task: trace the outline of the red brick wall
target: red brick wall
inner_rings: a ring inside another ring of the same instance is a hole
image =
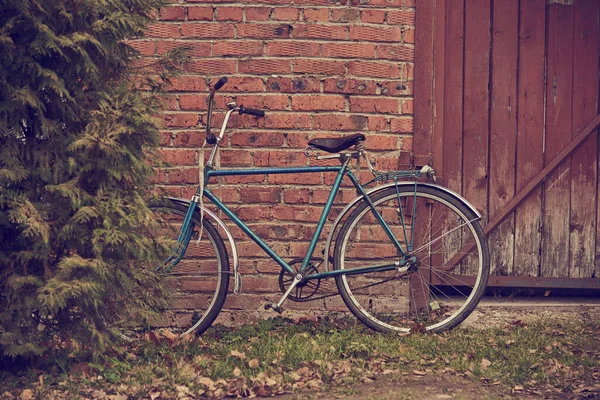
[[[205,138],[207,84],[226,74],[230,80],[216,99],[220,108],[233,98],[243,106],[264,109],[267,113],[266,118],[234,115],[221,152],[221,165],[246,167],[296,165],[315,165],[315,161],[306,159],[302,151],[310,138],[362,132],[367,136],[366,147],[373,151],[379,168],[397,168],[399,163],[409,163],[413,128],[414,28],[415,0],[264,0],[232,2],[225,0],[180,0],[158,11],[157,22],[148,29],[147,39],[135,44],[145,57],[154,57],[183,44],[190,47],[190,60],[183,66],[184,74],[175,80],[168,101],[169,110],[165,114],[163,158],[174,166],[160,170],[157,176],[160,185],[175,195],[189,198],[196,191],[198,150]],[[240,177],[223,182],[219,191],[226,202],[286,259],[303,256],[327,196],[327,186],[335,177],[330,174],[317,175],[281,175]],[[239,247],[244,285],[243,296],[230,295],[227,306],[230,310],[244,309],[247,316],[262,309],[266,297],[274,301],[279,298],[277,279],[279,268],[236,228],[231,226]],[[342,304],[339,298],[307,303],[285,303],[288,309],[335,310]],[[347,186],[341,194],[339,204],[349,200],[356,194]],[[318,256],[323,246],[317,246]],[[215,122],[223,120],[216,115]]]

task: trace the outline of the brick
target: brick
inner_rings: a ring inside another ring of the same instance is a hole
[[[246,24],[238,24],[237,29],[239,36],[245,38],[262,38],[266,39],[281,38],[289,38],[291,29],[290,25],[282,24],[258,24],[248,23]]]
[[[165,104],[166,110],[170,110],[172,111],[179,110],[179,106],[178,101],[176,96],[170,95],[166,95],[162,97]]]
[[[399,64],[400,74],[400,78],[404,80],[410,80],[410,81],[414,80],[414,64],[412,63],[401,63]]]
[[[328,92],[350,94],[376,94],[377,90],[377,86],[375,81],[371,80],[350,79],[334,78],[328,78],[323,81],[323,91]]]
[[[308,92],[320,92],[320,80],[316,78],[306,77],[293,78],[277,77],[270,77],[267,82],[267,89],[270,91],[277,91],[289,93]]]
[[[302,20],[309,22],[324,22],[328,21],[329,17],[329,8],[321,8],[309,9],[307,8],[303,10],[303,16]]]
[[[377,7],[381,6],[386,7],[398,7],[402,5],[402,0],[352,0],[352,4],[354,5],[361,6],[372,6]]]
[[[267,206],[254,206],[248,205],[250,206],[242,206],[238,208],[234,208],[233,210],[239,217],[245,221],[250,221],[263,220],[269,218],[271,212],[271,208]]]
[[[399,68],[396,64],[388,63],[383,63],[360,61],[352,61],[348,63],[348,70],[351,75],[366,76],[379,77],[386,78],[400,78],[400,73]]]
[[[305,57],[320,56],[320,47],[318,43],[306,41],[277,41],[275,42],[268,42],[266,54],[274,56],[303,56]]]
[[[157,41],[157,54],[163,55],[170,51],[180,48],[185,49],[187,56],[194,57],[206,57],[210,56],[210,44],[208,43],[197,42],[181,41],[175,40],[177,41]]]
[[[254,152],[253,159],[254,165],[263,167],[270,166],[300,166],[306,164],[304,154],[297,151],[283,151],[272,150],[268,151]],[[270,175],[269,178],[270,178],[277,175]]]
[[[322,54],[324,57],[339,58],[373,58],[375,54],[375,44],[357,43],[324,43],[322,46]]]
[[[230,77],[227,83],[222,90],[228,91],[239,92],[264,92],[265,88],[264,80],[259,77]]]
[[[321,213],[320,213],[318,208],[312,207],[305,207],[291,206],[286,205],[280,206],[273,207],[273,218],[284,221],[288,220],[289,221],[318,222]]]
[[[381,132],[388,131],[389,133],[389,122],[388,117],[380,116],[369,116],[368,127],[369,130],[374,131]]]
[[[399,139],[397,135],[383,136],[385,135],[377,135],[376,139],[370,140],[366,140],[365,142],[367,149],[377,151],[391,151],[399,149]]]
[[[403,133],[412,133],[413,131],[413,119],[409,117],[403,117],[405,118],[400,117],[402,118],[392,118],[391,121],[391,130],[392,132]]]
[[[207,95],[188,94],[190,95],[181,95],[179,99],[179,103],[182,110],[208,110],[207,99]]]
[[[401,61],[414,61],[414,49],[406,46],[398,45],[377,45],[377,58]]]
[[[415,26],[415,12],[411,11],[391,10],[388,14],[388,23],[391,25],[404,25]]]
[[[225,166],[250,166],[252,162],[252,156],[249,152],[241,150],[221,150],[220,153],[221,164]]]
[[[299,15],[299,11],[297,8],[289,7],[278,7],[273,9],[273,19],[280,21],[293,21],[297,20]]]
[[[205,79],[203,77],[184,75],[186,76],[177,76],[170,79],[170,83],[169,90],[174,91],[206,91],[207,87]]]
[[[162,115],[165,122],[166,126],[171,127],[193,127],[198,125],[199,121],[199,115],[194,113],[166,113]]]
[[[302,149],[306,147],[309,140],[309,132],[299,132],[290,132],[284,133],[284,135],[287,146],[294,148]]]
[[[355,9],[333,9],[331,13],[331,22],[340,22],[344,23],[355,22],[358,20],[359,14],[359,10]]]
[[[241,192],[241,201],[245,203],[276,203],[280,202],[281,198],[281,194],[282,190],[276,187],[264,187],[245,187]]]
[[[402,95],[404,96],[413,94],[413,82],[399,81],[388,81],[381,83],[381,93],[385,95],[394,96]]]
[[[350,111],[354,112],[369,113],[394,113],[394,114],[398,113],[399,103],[397,99],[392,98],[370,97],[350,97]]]
[[[313,118],[313,124],[315,129],[338,131],[339,130],[365,130],[368,123],[368,117],[359,115],[328,114],[330,115],[315,115]]]
[[[233,24],[219,23],[186,23],[181,26],[182,37],[187,38],[209,39],[212,38],[234,38],[235,34]]]
[[[253,41],[248,41],[234,41],[230,42],[226,41],[219,41],[213,44],[212,51],[212,56],[228,56],[251,55],[262,55],[263,51],[263,44],[259,42]]]
[[[180,38],[180,24],[158,23],[153,23],[148,26],[146,33],[146,37],[165,38]]]
[[[403,3],[404,6],[407,7],[415,7],[416,5],[416,0],[404,0]]]
[[[365,23],[383,24],[385,21],[386,16],[386,12],[382,10],[378,10],[368,9],[369,10],[365,10],[361,11],[361,21]]]
[[[159,19],[165,21],[183,21],[185,18],[185,8],[180,6],[174,6],[172,7],[163,7],[159,9]]]
[[[246,20],[249,21],[264,21],[269,20],[272,9],[265,7],[255,7],[251,8],[246,8]]]
[[[231,142],[232,146],[257,147],[279,147],[283,145],[284,137],[282,133],[266,132],[237,132],[232,135]]]
[[[297,185],[301,184],[308,185],[318,185],[322,184],[322,173],[312,173],[308,174],[286,174],[268,175],[268,181],[273,184],[282,184],[291,185],[289,184]],[[293,164],[285,164],[284,166],[295,167],[299,165]]]
[[[296,73],[322,74],[327,75],[341,75],[345,74],[345,68],[346,64],[344,62],[336,61],[313,60],[309,59],[297,59],[293,61],[293,72]]]
[[[129,45],[143,56],[150,56],[155,54],[156,43],[157,42],[153,41],[131,40],[133,41],[128,42]]]
[[[162,149],[159,153],[163,162],[180,166],[187,165],[196,165],[197,161],[196,156],[198,151],[192,150],[170,149]]]
[[[401,39],[401,30],[399,27],[359,26],[349,26],[349,38],[352,40],[366,41],[383,42],[399,42]]]
[[[240,7],[217,7],[217,21],[242,21],[243,17],[243,9]]]
[[[310,193],[309,189],[285,189],[283,193],[283,198],[285,203],[308,203],[310,200]]]
[[[284,129],[292,127],[297,128],[310,128],[310,116],[306,114],[301,114],[286,112],[284,113],[268,113],[265,117],[258,120],[258,126],[262,128],[271,128]]]
[[[262,183],[266,182],[265,181],[265,175],[243,175],[239,176],[232,176],[222,177],[222,182],[227,185],[236,184]]]
[[[199,184],[199,177],[198,168],[193,167],[191,168],[173,168],[168,170],[168,175],[169,183],[174,184]]]
[[[297,110],[307,110],[311,111],[328,110],[336,110],[341,111],[346,109],[346,102],[344,96],[330,95],[300,95],[292,97],[292,109]]]
[[[335,1],[331,0],[295,0],[295,4],[298,4],[310,6],[322,5],[326,6],[337,5],[345,5],[347,4],[347,0],[339,0]]]
[[[333,40],[346,39],[347,37],[347,31],[345,26],[337,26],[317,24],[298,24],[294,26],[293,34],[294,38],[317,39]]]
[[[172,133],[173,147],[201,147],[205,140],[206,136],[204,130],[200,131],[188,131]]]
[[[276,74],[291,73],[291,60],[260,59],[256,59],[252,60],[239,60],[239,73],[248,73],[256,75],[265,75]]]
[[[233,60],[206,59],[202,60],[195,60],[189,61],[184,63],[183,67],[183,71],[201,74],[217,74],[215,75],[234,74],[236,71],[236,62],[237,61]]]
[[[413,44],[415,43],[415,30],[413,29],[405,29],[403,32],[403,39],[404,43],[408,43]]]
[[[269,94],[265,95],[237,96],[236,100],[238,105],[243,105],[247,107],[264,110],[283,110],[289,108],[289,98],[287,95]]]
[[[196,7],[188,7],[187,11],[188,13],[188,20],[192,21],[196,20],[203,21],[213,21],[213,7],[202,7],[198,6]]]
[[[413,114],[413,99],[404,99],[402,103],[402,105],[401,110],[402,114]]]

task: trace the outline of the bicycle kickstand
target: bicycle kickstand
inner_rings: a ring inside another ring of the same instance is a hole
[[[284,311],[282,307],[281,307],[283,303],[287,298],[292,291],[302,280],[302,275],[298,274],[297,274],[287,290],[277,304],[269,303],[265,304],[265,310],[271,309],[275,311],[280,314]]]

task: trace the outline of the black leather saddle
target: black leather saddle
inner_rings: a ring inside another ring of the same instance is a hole
[[[344,150],[356,144],[365,140],[365,135],[357,133],[349,136],[338,138],[315,138],[309,141],[307,145],[332,153],[336,153]]]

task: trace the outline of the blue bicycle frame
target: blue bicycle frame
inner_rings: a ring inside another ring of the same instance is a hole
[[[243,169],[227,169],[217,170],[207,164],[204,171],[205,182],[203,195],[228,217],[282,268],[292,275],[298,273],[266,243],[243,221],[219,199],[215,195],[207,186],[211,178],[231,176],[280,174],[297,174],[331,172],[337,174],[300,268],[300,272],[304,272],[307,268],[311,259],[332,207],[335,198],[340,188],[344,176],[348,177],[358,192],[369,205],[375,217],[379,222],[399,253],[398,259],[389,263],[362,267],[349,270],[335,270],[306,275],[305,280],[328,278],[345,274],[350,275],[361,274],[369,272],[380,272],[392,270],[402,267],[413,261],[399,242],[370,200],[363,186],[348,168],[350,157],[346,157],[340,166],[316,166],[287,168],[281,167]],[[191,220],[198,203],[201,188],[192,200],[181,230],[178,242],[177,256],[168,261],[172,268],[184,255],[191,238],[192,225]],[[416,178],[419,176],[419,171],[402,171],[401,176]]]

